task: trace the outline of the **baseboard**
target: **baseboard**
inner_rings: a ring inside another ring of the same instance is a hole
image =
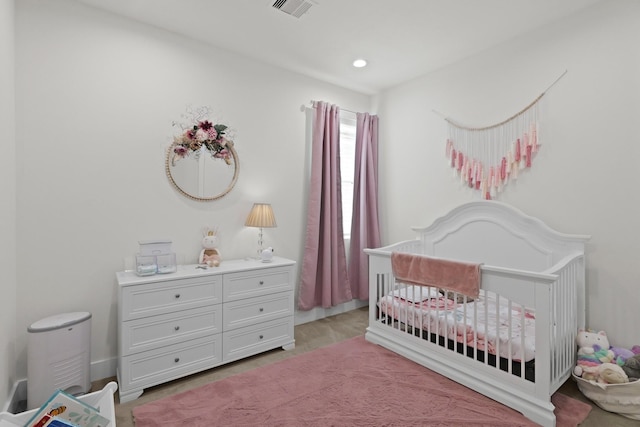
[[[95,381],[116,376],[117,360],[117,356],[112,358],[106,359],[100,361],[96,361],[91,363],[90,371],[91,381]]]
[[[294,324],[299,325],[346,312],[363,307],[368,305],[368,301],[357,300],[353,300],[333,307],[327,308],[317,307],[307,311],[296,310]]]
[[[23,379],[15,382],[9,396],[10,396],[9,401],[5,405],[2,412],[16,413],[21,412],[26,405],[27,395],[27,380]]]
[[[3,412],[7,412],[15,414],[24,411],[26,408],[27,396],[27,387],[28,383],[27,379],[21,379],[14,383],[14,385],[9,395],[9,399],[2,410]],[[116,357],[99,361],[92,362],[90,366],[90,381],[92,382],[116,376],[117,359]]]
[[[346,312],[369,305],[367,301],[353,300],[346,303],[326,309],[321,307],[318,307],[308,311],[296,311],[295,316],[295,324],[299,325]],[[4,406],[3,411],[13,413],[19,412],[21,407],[26,404],[27,396],[27,379],[21,379],[15,383],[11,392],[9,400]],[[90,371],[90,381],[95,381],[116,376],[117,361],[117,357],[91,362]]]

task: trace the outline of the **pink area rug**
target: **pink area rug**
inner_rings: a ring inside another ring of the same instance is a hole
[[[533,426],[537,425],[517,412],[377,345],[369,343],[362,337],[357,337],[220,380],[195,389],[139,406],[132,409],[136,427],[175,426],[191,427],[208,426],[458,426]],[[552,400],[556,407],[557,427],[575,426],[585,419],[591,410],[589,405],[556,392]]]

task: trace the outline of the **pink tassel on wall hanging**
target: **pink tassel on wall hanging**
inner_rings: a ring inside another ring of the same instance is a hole
[[[510,118],[496,125],[482,128],[465,127],[447,119],[449,126],[449,136],[446,141],[445,153],[454,172],[465,186],[480,191],[485,199],[491,199],[497,192],[501,192],[510,178],[517,178],[519,167],[531,167],[532,155],[538,150],[537,127],[537,104],[542,95],[526,108]]]
[[[449,134],[446,142],[445,153],[454,172],[465,186],[481,192],[482,197],[489,200],[504,189],[510,179],[517,179],[520,168],[531,168],[533,157],[538,151],[541,145],[539,139],[539,102],[546,92],[545,91],[526,107],[502,122],[490,126],[480,127],[473,127],[465,126],[445,117],[448,127]],[[548,90],[565,75],[566,71],[547,88]]]
[[[507,167],[507,161],[506,157],[503,157],[501,161],[500,172],[500,177],[502,181],[506,181],[505,180],[507,176],[507,170],[506,165]]]
[[[461,178],[463,182],[466,182],[467,180],[468,160],[468,157],[464,156],[463,157],[461,168]]]
[[[495,170],[493,166],[492,165],[489,169],[488,180],[487,178],[488,192],[494,186],[495,174]]]

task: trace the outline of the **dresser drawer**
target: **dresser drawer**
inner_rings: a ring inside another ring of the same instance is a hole
[[[223,337],[223,347],[224,351],[223,360],[225,363],[265,351],[281,346],[286,346],[294,343],[294,325],[293,316],[274,320],[257,325],[236,329],[229,332],[224,332]]]
[[[289,291],[253,298],[234,301],[224,304],[223,311],[223,327],[225,332],[231,330],[246,326],[252,325],[279,318],[293,315],[293,292]]]
[[[222,331],[222,304],[205,307],[127,321],[121,325],[120,344],[120,355],[126,355],[141,352],[191,339],[218,333]]]
[[[121,321],[139,318],[221,303],[222,299],[222,285],[221,276],[216,275],[193,279],[184,279],[162,282],[155,282],[131,286],[121,287],[122,294],[120,299]]]
[[[295,347],[294,330],[294,305],[296,266],[294,261],[275,256],[270,264],[248,259],[224,260],[219,267],[204,270],[196,265],[181,265],[174,273],[163,275],[139,276],[130,270],[116,273],[118,285],[118,375],[120,402],[125,403],[140,397],[146,388],[154,386],[276,348],[290,350]]]
[[[119,369],[121,390],[125,392],[134,389],[139,389],[166,382],[183,376],[192,374],[222,364],[222,351],[220,334],[218,334],[193,340],[183,343],[165,347],[120,358],[120,365]]]
[[[224,283],[224,301],[226,302],[240,299],[249,298],[280,292],[292,290],[292,285],[293,281],[291,268],[282,267],[251,270],[243,272],[225,274],[223,279]]]

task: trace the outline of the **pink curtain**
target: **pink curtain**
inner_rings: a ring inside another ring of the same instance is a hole
[[[380,247],[381,243],[378,210],[378,117],[367,113],[357,113],[355,167],[352,226],[351,230],[349,268],[349,276],[353,298],[364,300],[369,299],[368,266],[368,259],[363,249]]]
[[[301,272],[301,284],[298,305],[301,310],[309,310],[318,306],[326,308],[346,302],[352,299],[347,269],[346,254],[343,235],[341,190],[339,124],[339,107],[322,102],[315,102],[313,123],[311,179],[309,190],[306,236]]]

